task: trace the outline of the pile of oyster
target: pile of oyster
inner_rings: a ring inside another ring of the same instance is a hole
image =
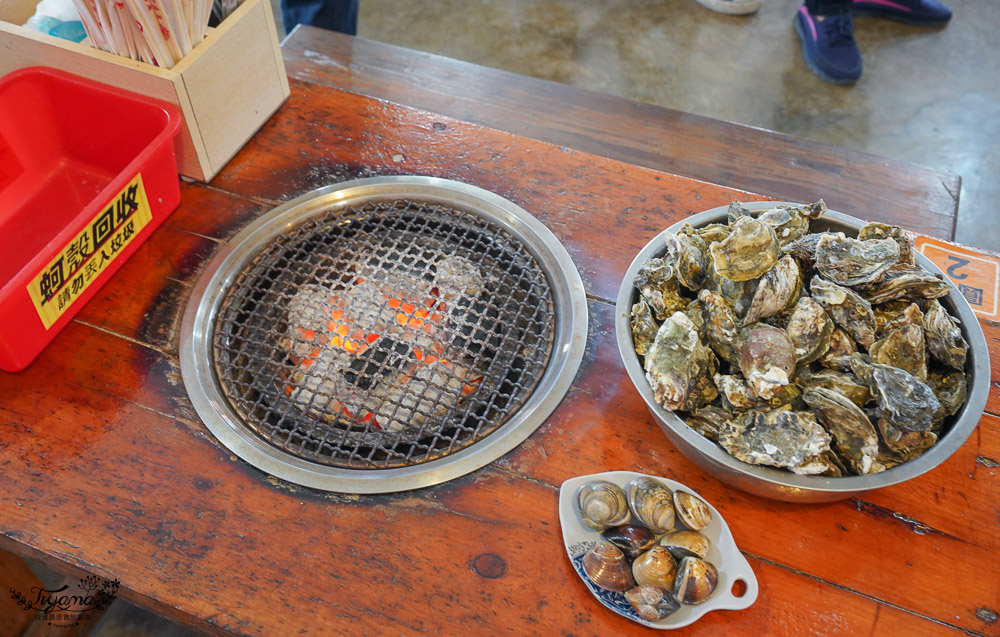
[[[666,253],[645,263],[633,281],[640,295],[629,316],[634,342],[656,401],[666,409],[678,412],[688,425],[744,462],[783,468],[802,475],[858,475],[879,472],[919,456],[935,443],[947,420],[961,408],[967,399],[966,356],[968,348],[957,320],[936,300],[948,294],[949,283],[915,264],[912,242],[900,228],[875,222],[862,226],[856,239],[839,232],[810,232],[810,222],[826,213],[822,199],[813,205],[776,207],[755,214],[737,201],[729,206],[728,224],[712,224],[696,229],[689,224],[666,236]]]
[[[586,526],[601,532],[602,539],[584,554],[581,565],[587,577],[597,586],[606,590],[620,592],[640,616],[649,621],[659,620],[678,610],[682,604],[694,605],[706,602],[715,591],[719,578],[716,566],[706,559],[711,548],[711,541],[701,531],[711,523],[712,513],[707,504],[695,495],[679,490],[673,491],[660,480],[643,475],[630,481],[624,489],[610,481],[598,480],[582,485],[576,495],[578,511]]]

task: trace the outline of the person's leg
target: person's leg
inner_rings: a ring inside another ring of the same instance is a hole
[[[806,62],[815,73],[825,80],[839,84],[852,84],[860,78],[862,70],[862,61],[853,33],[853,24],[851,16],[851,0],[805,0],[804,4],[800,7],[795,19],[795,26],[803,44],[803,54]]]
[[[855,0],[852,4],[852,12],[857,16],[873,16],[886,18],[913,25],[928,26],[940,26],[946,24],[951,18],[951,11],[946,7],[936,0]]]
[[[282,17],[286,32],[290,32],[297,24],[305,24],[352,35],[356,35],[358,19],[359,0],[282,0],[281,5]]]

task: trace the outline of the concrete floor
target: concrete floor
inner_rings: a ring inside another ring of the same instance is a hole
[[[719,15],[690,0],[407,0],[362,0],[359,30],[360,36],[675,109],[795,135],[952,172],[963,178],[956,240],[1000,252],[1000,216],[995,211],[1000,189],[1000,51],[996,34],[1000,23],[1000,2],[975,0],[946,0],[955,16],[944,29],[914,27],[874,18],[857,19],[856,34],[865,65],[862,79],[851,88],[820,81],[805,65],[792,19],[801,0],[764,0],[762,10],[748,18]]]
[[[360,36],[684,111],[795,135],[956,173],[963,178],[956,240],[1000,252],[1000,215],[996,203],[1000,195],[1000,51],[996,35],[1000,22],[1000,3],[990,0],[948,0],[955,17],[942,29],[912,27],[876,19],[858,19],[855,32],[866,64],[862,80],[851,88],[821,82],[806,66],[791,22],[800,0],[766,0],[757,15],[735,18],[714,13],[689,0],[361,0]],[[153,615],[118,601],[93,633],[97,637],[195,636]]]

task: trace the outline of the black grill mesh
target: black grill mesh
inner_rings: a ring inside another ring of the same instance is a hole
[[[409,201],[386,201],[332,209],[273,239],[236,279],[217,313],[213,338],[214,363],[222,391],[250,428],[272,445],[306,460],[339,467],[378,469],[422,463],[461,450],[495,431],[524,403],[539,382],[551,355],[555,326],[552,292],[542,269],[519,241],[491,222],[461,210]]]

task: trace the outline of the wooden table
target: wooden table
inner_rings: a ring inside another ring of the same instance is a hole
[[[683,458],[659,432],[624,372],[614,341],[612,299],[632,255],[663,227],[694,212],[740,199],[826,197],[835,208],[949,237],[955,212],[939,190],[957,192],[956,178],[798,140],[558,87],[344,36],[300,29],[285,44],[293,96],[211,185],[184,184],[181,206],[26,371],[0,374],[0,547],[78,576],[85,573],[121,580],[120,596],[206,633],[260,635],[329,634],[647,634],[645,629],[609,612],[592,599],[565,557],[556,507],[560,483],[573,476],[619,468],[664,476],[692,486],[721,510],[760,581],[760,599],[746,612],[712,612],[682,634],[999,634],[997,462],[1000,457],[1000,400],[994,387],[979,429],[943,466],[915,480],[840,503],[807,506],[774,502],[731,490]],[[545,223],[566,246],[583,277],[589,297],[590,331],[583,367],[557,411],[520,447],[484,468],[443,485],[393,495],[349,496],[310,491],[264,475],[219,446],[194,412],[179,377],[178,321],[199,271],[223,241],[276,203],[323,185],[360,176],[405,173],[432,175],[469,182],[509,198]],[[665,139],[687,148],[716,145],[737,134],[747,141],[735,154],[673,153]],[[0,563],[5,588],[29,586],[9,554]],[[24,628],[23,609],[0,606],[11,635]],[[1000,326],[984,322],[995,362]],[[544,102],[568,97],[573,107],[560,114]],[[751,161],[761,177],[739,177]],[[826,157],[813,165],[788,158]],[[449,98],[447,87],[467,87]],[[879,197],[878,209],[861,204]]]

